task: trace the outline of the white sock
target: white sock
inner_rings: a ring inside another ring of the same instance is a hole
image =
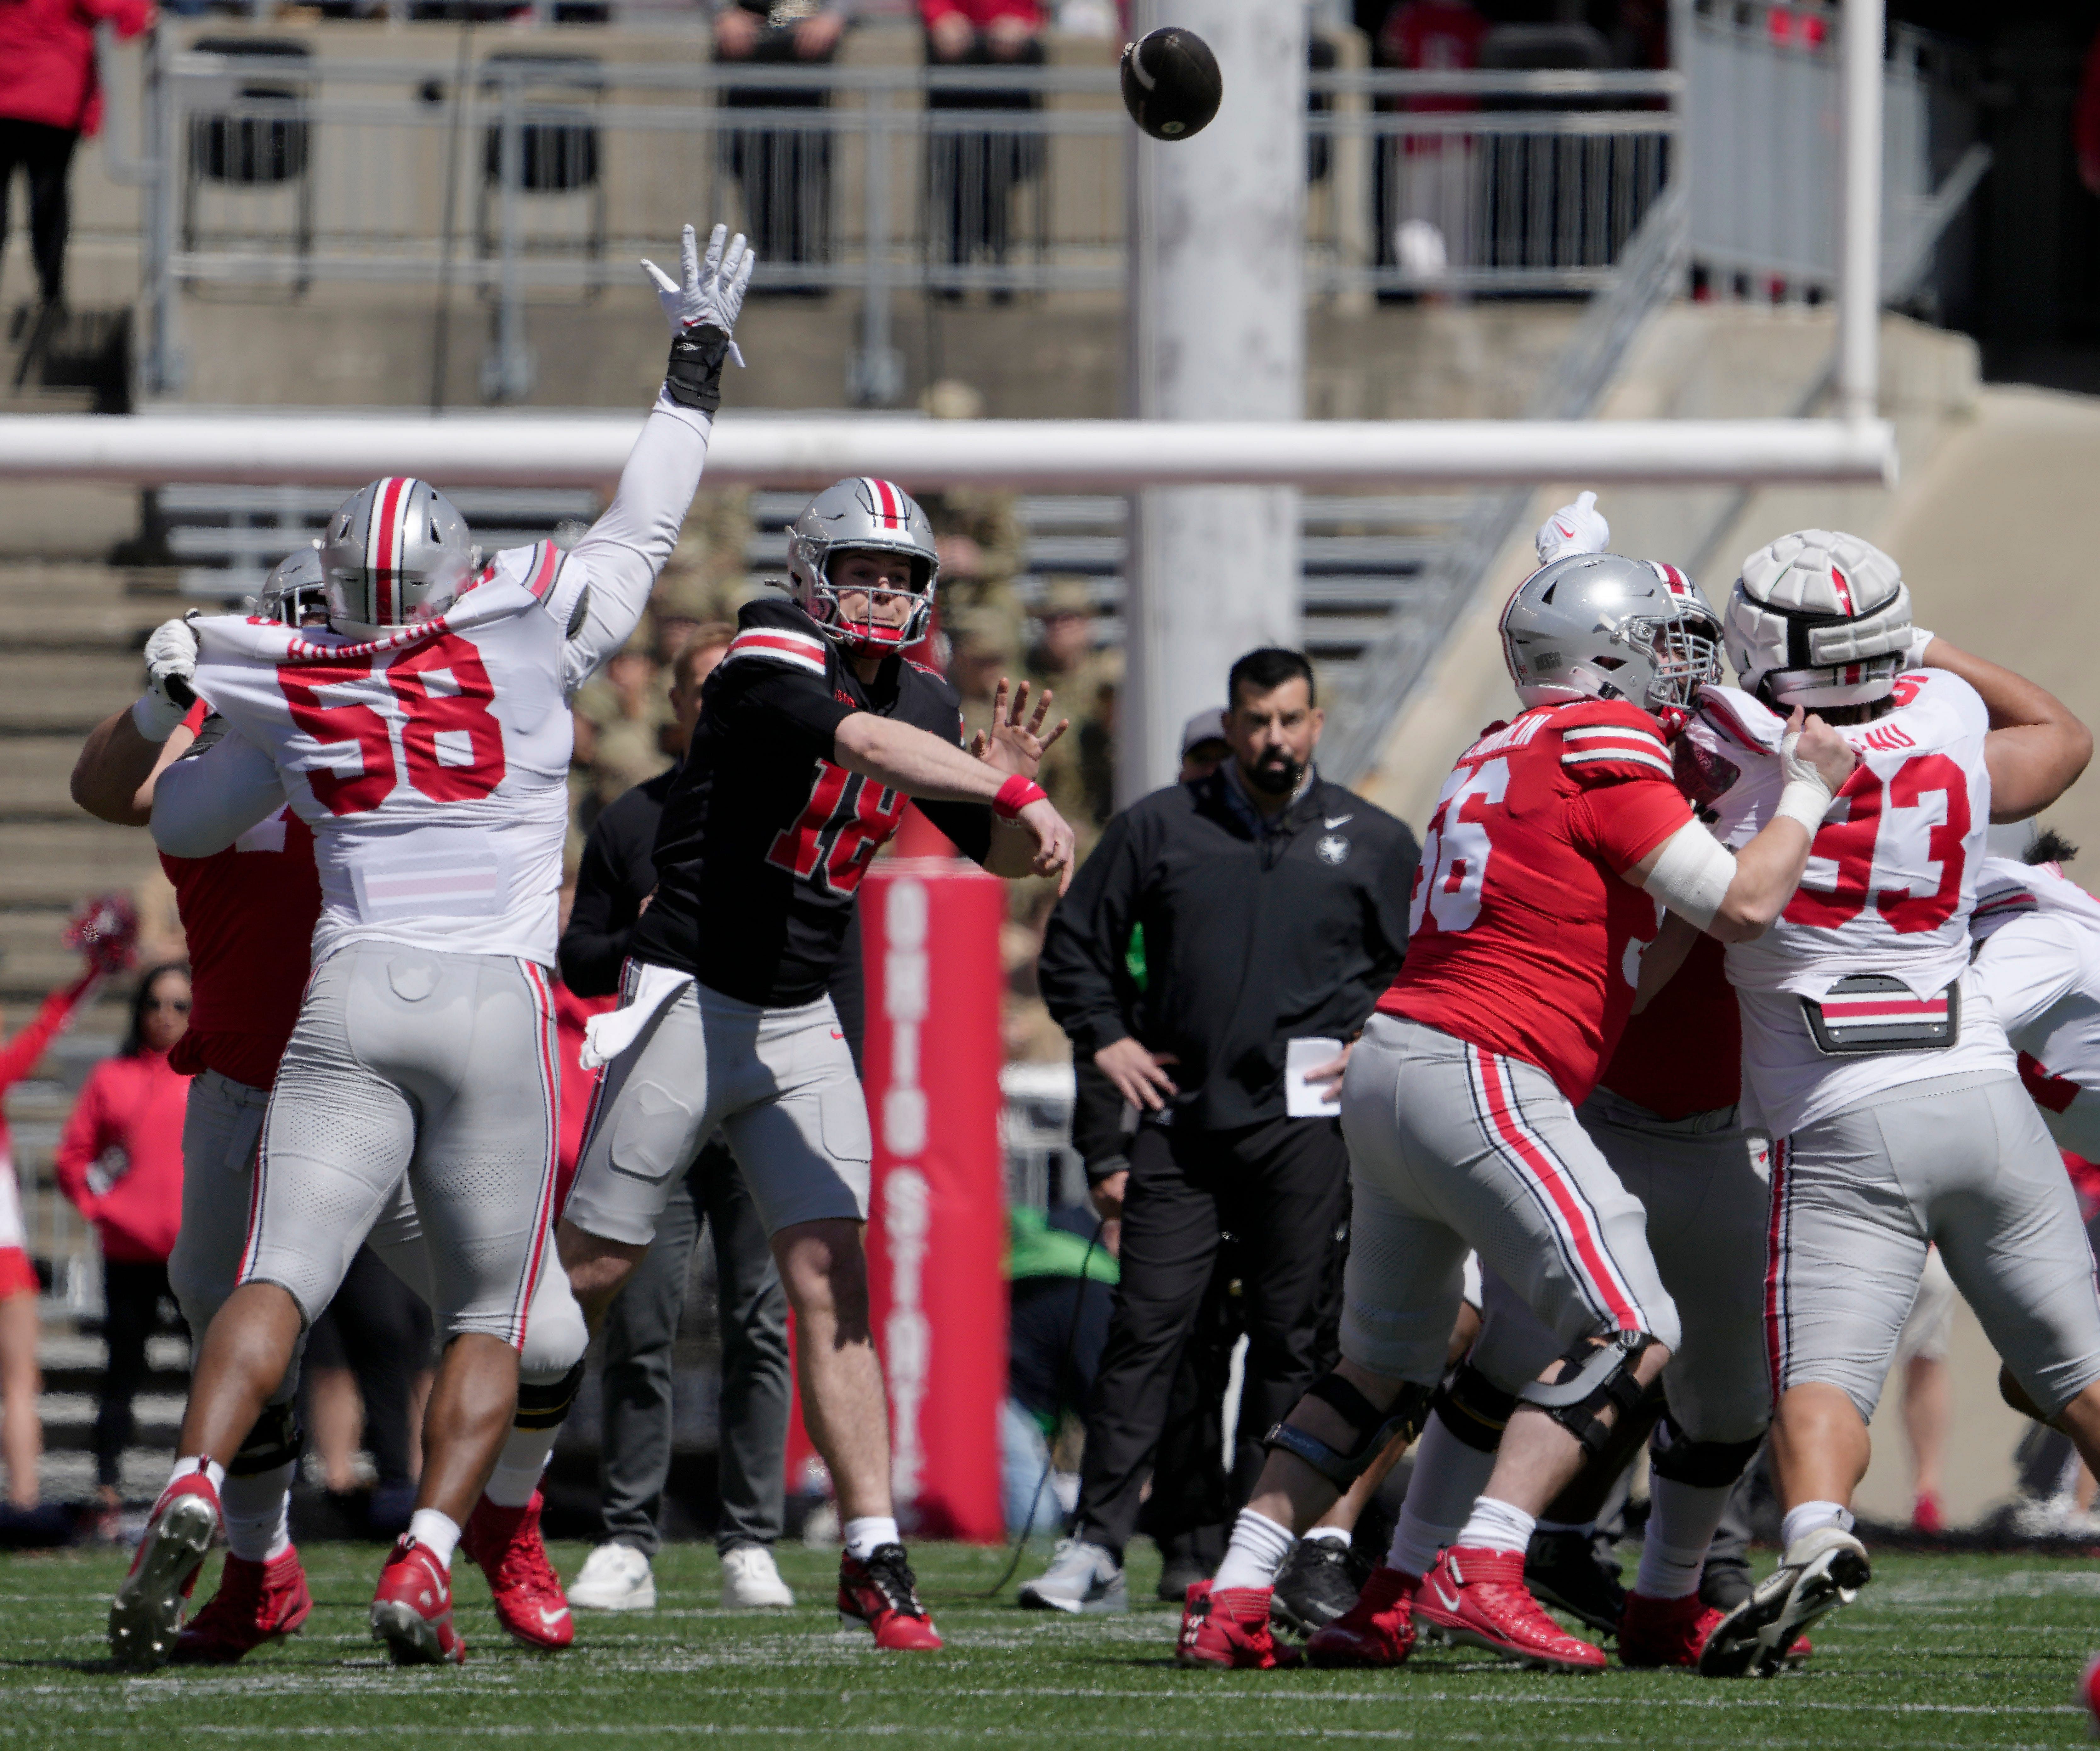
[[[179,1480],[201,1471],[208,1479],[215,1492],[223,1490],[226,1481],[226,1468],[216,1461],[198,1456],[185,1456],[178,1458],[172,1469],[169,1482],[170,1486]]]
[[[857,1560],[865,1562],[880,1546],[902,1542],[898,1523],[893,1517],[868,1517],[845,1520],[842,1529],[846,1554]]]
[[[1483,1494],[1476,1502],[1456,1542],[1462,1546],[1524,1554],[1537,1523],[1533,1516],[1508,1503]]]
[[[1782,1524],[1782,1552],[1791,1549],[1801,1537],[1829,1524],[1849,1532],[1854,1525],[1854,1516],[1839,1503],[1826,1501],[1813,1501],[1802,1503],[1785,1513]]]
[[[232,1555],[249,1562],[267,1563],[290,1548],[288,1521],[289,1497],[295,1471],[294,1462],[289,1462],[254,1475],[230,1476],[220,1491],[227,1545]]]
[[[559,1429],[559,1425],[543,1429],[513,1429],[502,1448],[483,1492],[491,1501],[501,1506],[515,1508],[526,1506],[537,1487]]]
[[[1213,1593],[1238,1588],[1268,1588],[1287,1559],[1296,1540],[1288,1528],[1248,1507],[1238,1515],[1229,1549],[1212,1581]]]
[[[1414,1449],[1414,1464],[1387,1560],[1388,1566],[1419,1579],[1434,1564],[1439,1550],[1454,1542],[1491,1475],[1497,1456],[1493,1451],[1484,1452],[1459,1440],[1444,1422],[1440,1414],[1432,1414]]]
[[[1352,1534],[1351,1529],[1337,1526],[1321,1525],[1314,1528],[1305,1535],[1305,1541],[1332,1543],[1346,1546],[1352,1541]]]
[[[451,1518],[434,1509],[417,1509],[412,1515],[408,1535],[428,1550],[448,1571],[461,1536],[461,1528]]]
[[[1698,1590],[1707,1549],[1724,1513],[1733,1486],[1701,1487],[1652,1474],[1650,1485],[1651,1511],[1644,1533],[1635,1590],[1647,1597],[1669,1599],[1687,1598]]]

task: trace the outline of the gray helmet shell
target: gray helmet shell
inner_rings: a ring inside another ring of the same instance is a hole
[[[1527,707],[1587,698],[1624,699],[1646,711],[1689,706],[1699,686],[1718,680],[1720,620],[1690,577],[1674,567],[1607,554],[1583,554],[1565,556],[1534,571],[1512,594],[1499,623],[1506,661],[1520,698]]]
[[[1728,599],[1725,622],[1726,647],[1743,688],[1777,708],[1834,708],[1874,703],[1889,695],[1910,646],[1912,625],[1910,599],[1895,560],[1870,543],[1849,534],[1809,528],[1784,536],[1746,558]]]
[[[934,536],[924,509],[893,483],[870,476],[840,480],[817,495],[790,525],[788,538],[791,593],[829,639],[855,652],[889,652],[915,644],[924,636],[939,568]],[[841,613],[828,570],[836,554],[855,550],[902,556],[911,562],[913,608],[902,625],[896,628],[873,621],[871,596],[869,618],[849,621]]]
[[[272,570],[255,600],[254,614],[294,629],[302,625],[307,612],[326,610],[325,586],[321,556],[317,545],[308,545],[284,558]]]
[[[452,602],[473,576],[478,558],[465,518],[446,496],[427,483],[412,477],[388,477],[369,483],[346,500],[331,518],[320,551],[330,625],[339,633],[368,639],[436,617]]]

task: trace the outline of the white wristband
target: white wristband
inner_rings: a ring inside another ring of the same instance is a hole
[[[135,701],[130,713],[135,729],[143,739],[157,744],[165,743],[187,716],[187,709],[157,690],[150,689]]]
[[[1813,840],[1833,801],[1831,791],[1818,779],[1796,778],[1786,782],[1773,813],[1773,819],[1789,819],[1802,826]]]

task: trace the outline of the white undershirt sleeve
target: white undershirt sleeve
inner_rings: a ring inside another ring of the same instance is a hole
[[[1979,949],[1974,961],[1974,977],[1992,1003],[1998,1021],[2009,1035],[2025,1030],[2079,986],[2085,971],[2085,946],[2080,927],[2063,918],[2032,915],[2013,919],[1999,926]]]
[[[159,774],[155,786],[150,831],[158,848],[170,855],[192,858],[210,856],[233,844],[240,836],[283,807],[287,801],[281,778],[270,756],[253,743],[230,731],[201,755],[179,760]]]
[[[571,693],[625,643],[641,620],[659,572],[674,550],[705,463],[712,421],[708,413],[682,407],[661,392],[626,463],[614,500],[565,558],[559,588],[570,601],[587,584],[584,621],[567,642],[565,681]]]
[[[1698,823],[1689,822],[1663,844],[1652,871],[1642,885],[1644,892],[1703,931],[1710,929],[1733,879],[1736,866],[1733,855]]]

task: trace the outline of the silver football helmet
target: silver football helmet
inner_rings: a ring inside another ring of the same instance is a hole
[[[317,543],[297,550],[277,562],[255,600],[254,614],[295,629],[305,624],[308,614],[325,615],[327,610],[325,584],[320,554]]]
[[[1719,679],[1720,620],[1691,579],[1674,567],[1601,553],[1570,554],[1537,570],[1513,593],[1499,623],[1507,665],[1520,697],[1526,707],[1586,698],[1622,699],[1646,711],[1689,706],[1699,687]]]
[[[320,551],[330,626],[338,632],[367,639],[435,617],[450,605],[472,578],[479,558],[463,516],[448,498],[425,481],[410,477],[389,477],[372,482],[347,499],[331,518]]]
[[[817,495],[790,525],[788,540],[791,594],[831,640],[858,654],[882,654],[912,646],[924,636],[939,567],[934,536],[927,514],[914,500],[890,482],[865,477],[840,480]],[[828,570],[835,556],[854,550],[903,556],[911,564],[911,611],[900,627],[875,620],[875,598],[898,593],[885,590],[870,593],[867,615],[849,620],[842,613]]]
[[[1811,529],[1785,535],[1745,558],[1727,602],[1725,619],[1726,649],[1744,688],[1778,709],[1841,707],[1873,703],[1890,695],[1912,642],[1911,602],[1895,560],[1862,539],[1850,535]]]

